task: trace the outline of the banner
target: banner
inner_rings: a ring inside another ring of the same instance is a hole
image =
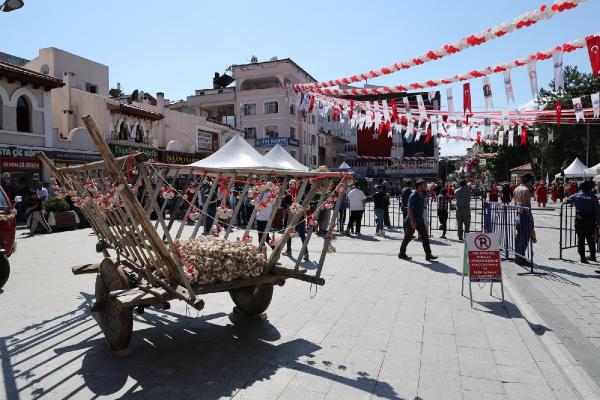
[[[600,92],[596,93],[591,94],[591,99],[593,111],[593,118],[600,118]]]
[[[508,146],[513,146],[514,138],[514,131],[515,130],[511,129],[508,134]]]
[[[448,106],[448,112],[449,114],[453,114],[454,112],[454,101],[453,97],[452,88],[450,87],[446,89],[446,94]]]
[[[504,139],[504,130],[500,130],[498,134],[498,144],[499,146],[503,145]]]
[[[425,107],[424,102],[421,95],[419,93],[417,96],[416,94],[417,103],[419,112],[420,120],[423,120],[427,118],[427,115]]]
[[[556,118],[557,127],[560,126],[561,118],[561,104],[560,100],[558,100],[555,102]]]
[[[573,98],[572,101],[573,103],[576,120],[578,123],[580,119],[584,121],[585,122],[584,114],[581,99],[580,97],[576,98]]]
[[[508,105],[511,100],[514,102],[514,97],[512,85],[511,70],[503,71],[505,89],[505,93],[507,102]]]
[[[379,135],[373,126],[357,132],[357,155],[360,156],[383,157],[391,157],[392,142],[392,138],[387,135]]]
[[[471,112],[472,110],[471,104],[471,100],[470,83],[466,82],[468,83],[464,83],[463,88],[463,106],[464,114],[467,114],[467,111]]]
[[[554,141],[554,133],[552,128],[551,127],[548,131],[548,142],[550,143]]]
[[[587,47],[593,73],[595,78],[597,79],[599,75],[600,69],[600,36],[593,36],[586,39]]]
[[[533,99],[538,97],[538,87],[537,78],[536,63],[535,61],[527,64],[528,75],[529,79],[530,87]]]
[[[486,107],[486,110],[494,107],[493,103],[492,94],[492,90],[490,80],[488,76],[487,76],[482,79],[483,87],[483,91],[484,99]]]
[[[558,51],[553,54],[554,76],[554,80],[555,92],[559,92],[560,89],[564,89],[564,79],[563,62],[562,57],[563,59],[563,51]]]

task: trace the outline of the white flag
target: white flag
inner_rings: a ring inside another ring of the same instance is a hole
[[[513,146],[514,136],[514,130],[510,129],[508,135],[508,146]]]
[[[390,114],[389,107],[387,101],[388,100],[383,100],[382,103],[383,107],[382,108],[384,120],[386,121],[390,120]]]
[[[447,88],[446,92],[448,107],[448,111],[449,115],[453,114],[454,112],[454,103],[452,89],[450,86],[449,88]]]
[[[554,138],[554,133],[552,128],[551,127],[548,131],[548,143],[553,142]]]
[[[418,107],[420,119],[422,120],[427,118],[427,115],[425,107],[424,102],[421,95],[420,94],[416,96]]]
[[[439,117],[437,116],[432,116],[431,119],[431,124],[432,136],[437,136],[438,132],[438,125]]]
[[[534,132],[533,143],[538,143],[539,141],[539,134],[536,132]]]
[[[538,87],[537,78],[536,63],[537,62],[533,61],[529,63],[528,62],[527,67],[530,86],[530,87],[533,98],[537,98],[538,96]]]
[[[461,120],[457,120],[456,123],[456,130],[457,136],[462,136],[463,134],[463,127],[462,122]]]
[[[493,103],[492,94],[492,90],[490,80],[488,76],[484,76],[482,80],[483,86],[484,102],[485,100],[486,110],[494,107]]]
[[[503,131],[499,131],[498,136],[498,146],[503,145],[504,137],[504,131],[502,130]]]
[[[503,111],[502,114],[502,121],[504,130],[506,133],[509,129],[510,125],[509,116],[507,111]]]
[[[406,114],[406,118],[410,121],[412,117],[411,114],[411,110],[409,102],[408,97],[403,97],[403,101],[405,109]]]
[[[554,74],[554,83],[556,93],[560,89],[564,89],[564,81],[563,62],[562,58],[563,58],[563,51],[556,51],[553,56]]]
[[[518,125],[517,130],[517,136],[520,137],[521,137],[522,133],[522,126],[520,125]]]
[[[580,97],[576,98],[573,98],[572,100],[574,108],[576,119],[576,123],[577,121],[578,123],[581,118],[585,123],[584,113]]]
[[[431,102],[433,101],[436,96],[437,91],[429,91],[428,94],[428,101]]]
[[[600,92],[596,93],[591,94],[591,98],[593,111],[593,118],[600,118]]]
[[[507,105],[511,100],[514,102],[514,97],[512,85],[511,70],[508,70],[503,72],[504,78],[505,92],[507,101]]]

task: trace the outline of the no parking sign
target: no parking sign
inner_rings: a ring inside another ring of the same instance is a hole
[[[502,299],[503,302],[504,296],[502,280],[502,274],[499,247],[499,238],[497,233],[491,233],[473,232],[465,235],[465,246],[463,264],[463,275],[462,292],[464,295],[464,278],[468,275],[471,306],[472,304],[472,297],[471,282],[490,282],[490,296],[492,293],[492,288],[493,282],[497,282],[501,283]]]

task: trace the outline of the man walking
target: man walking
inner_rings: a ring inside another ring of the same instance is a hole
[[[349,206],[350,213],[349,222],[346,231],[346,236],[350,236],[350,230],[354,229],[357,236],[360,236],[360,233],[362,218],[366,201],[366,197],[363,191],[356,185],[348,194]]]
[[[536,241],[533,216],[531,212],[531,208],[532,188],[533,178],[531,174],[527,173],[521,176],[521,184],[513,190],[513,200],[515,205],[521,206],[517,213],[515,220],[516,229],[515,240],[515,252],[517,264],[524,266],[530,266],[530,261],[527,260],[526,252],[530,241],[534,242]]]
[[[30,213],[31,219],[30,231],[28,235],[30,236],[34,236],[40,223],[47,233],[51,233],[52,231],[43,214],[44,213],[43,206],[43,200],[47,197],[40,197],[37,193],[33,193],[32,197],[33,205],[27,209],[27,212]]]
[[[401,206],[403,217],[403,222],[408,216],[408,202],[409,198],[412,193],[412,186],[410,181],[406,181],[404,184],[404,187],[401,192]]]
[[[439,220],[439,228],[442,232],[441,238],[446,238],[447,226],[448,215],[449,203],[450,199],[447,195],[447,189],[443,188],[440,195],[437,198],[437,213]]]
[[[385,194],[382,184],[375,187],[376,192],[372,195],[374,206],[374,210],[376,222],[376,236],[384,236],[384,228],[386,197],[386,192]]]
[[[425,224],[424,217],[424,212],[426,196],[426,184],[425,180],[419,179],[416,183],[415,190],[410,196],[407,203],[408,215],[404,222],[405,230],[405,235],[401,245],[398,257],[404,260],[410,260],[411,258],[405,253],[408,245],[412,239],[415,231],[419,232],[427,260],[430,262],[438,258],[432,254],[429,241],[428,234]]]
[[[594,236],[600,223],[600,208],[597,197],[591,193],[593,186],[591,181],[586,181],[581,184],[581,190],[565,200],[567,204],[574,204],[576,209],[575,224],[575,230],[577,237],[578,252],[582,263],[588,264],[588,260],[585,256],[585,242],[587,241],[590,254],[589,260],[596,262],[596,253]],[[594,272],[600,273],[600,268]]]
[[[460,181],[460,185],[459,189],[455,192],[456,206],[456,216],[458,231],[458,240],[463,242],[464,233],[470,233],[470,228],[471,212],[470,208],[471,192],[467,184],[467,181],[463,179]]]

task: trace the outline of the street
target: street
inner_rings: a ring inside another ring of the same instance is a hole
[[[587,372],[598,384],[597,367],[599,314],[595,275],[590,267],[546,259],[557,255],[558,247],[552,244],[557,231],[550,226],[558,220],[558,210],[533,212],[544,228],[539,228],[535,260],[552,274],[541,276],[516,276],[522,269],[511,262],[502,262],[508,290],[504,304],[500,302],[498,284],[490,298],[488,286],[473,284],[474,309],[460,293],[463,245],[455,240],[456,232],[449,232],[450,241],[437,239],[441,233],[433,231],[432,246],[440,262],[426,263],[419,241],[409,244],[410,263],[396,258],[402,234],[396,229],[383,238],[374,237],[374,228],[365,228],[363,239],[339,237],[333,242],[338,252],[329,255],[324,270],[325,286],[317,288],[290,279],[283,287],[277,287],[265,320],[243,320],[231,313],[233,304],[227,294],[206,295],[206,307],[200,313],[176,301],[168,312],[149,311],[135,316],[131,355],[114,357],[105,344],[101,332],[87,309],[94,297],[94,275],[72,276],[70,266],[100,261],[90,230],[78,230],[18,239],[18,252],[11,258],[12,274],[0,297],[3,317],[0,327],[0,352],[2,356],[1,391],[7,399],[71,398],[284,399],[577,399],[571,377],[542,339],[547,332],[553,332],[576,361],[570,365]],[[530,324],[516,304],[526,304],[537,312],[546,325]]]

